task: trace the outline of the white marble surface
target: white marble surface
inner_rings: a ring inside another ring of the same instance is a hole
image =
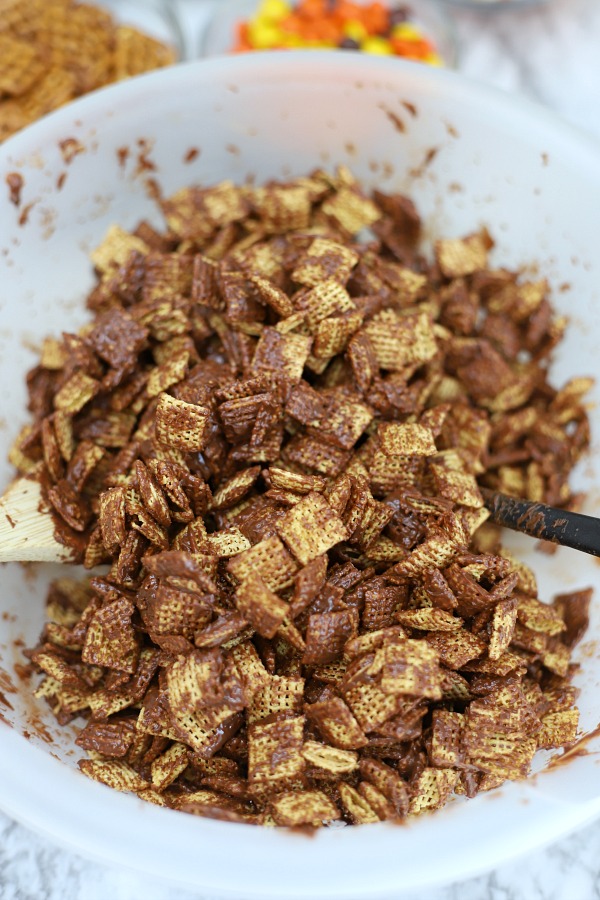
[[[496,12],[483,9],[476,13],[451,5],[459,43],[459,70],[468,76],[527,97],[552,109],[566,120],[600,137],[600,3],[596,0],[551,0],[536,7]]]
[[[565,120],[600,138],[600,0],[552,0],[538,7],[493,12],[482,7],[476,12],[449,5],[459,44],[459,69],[469,76],[511,92],[524,95],[554,110]],[[87,861],[16,824],[0,813],[0,900],[192,900],[198,896],[143,877]],[[403,895],[403,900],[593,900],[600,897],[600,821],[550,847],[474,880],[421,894]],[[172,0],[187,24],[189,47],[198,46],[198,33],[210,3],[205,0]]]
[[[72,853],[57,848],[49,841],[38,837],[1,815],[0,822],[0,900],[213,900],[194,893],[160,884],[156,880],[88,862]],[[444,888],[420,893],[402,894],[400,900],[598,900],[600,896],[600,822],[551,847],[512,864],[503,866],[488,875]]]

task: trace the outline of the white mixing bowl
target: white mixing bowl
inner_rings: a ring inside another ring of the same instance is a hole
[[[423,214],[428,236],[459,236],[486,224],[497,240],[493,263],[512,267],[532,263],[551,280],[556,307],[570,316],[571,327],[554,363],[554,380],[597,372],[600,335],[600,261],[597,248],[600,201],[600,148],[540,109],[474,84],[452,73],[389,59],[298,52],[294,54],[257,54],[181,65],[103,90],[57,112],[0,146],[0,483],[3,488],[12,476],[5,453],[26,417],[23,376],[37,359],[32,349],[47,334],[76,329],[86,318],[82,301],[93,280],[87,254],[112,222],[131,227],[143,216],[159,221],[147,184],[153,177],[167,193],[194,182],[278,178],[303,174],[315,167],[347,163],[367,185],[411,193]],[[512,784],[399,827],[386,824],[322,831],[314,837],[207,820],[152,806],[87,780],[77,770],[72,728],[58,729],[44,703],[33,700],[13,669],[20,643],[34,644],[42,627],[44,590],[57,568],[7,565],[0,572],[0,692],[10,705],[1,705],[0,740],[0,806],[12,816],[87,855],[163,877],[218,898],[383,898],[470,876],[555,839],[600,814],[600,740],[589,741],[586,754],[522,783]],[[543,596],[600,583],[600,569],[594,560],[563,549],[551,557],[534,552],[529,538],[511,542],[536,570]],[[600,659],[594,650],[600,637],[600,600],[595,600],[590,631],[577,651],[582,731],[594,730],[600,719]],[[596,390],[592,414],[595,450],[577,473],[574,487],[588,491],[588,512],[598,508],[600,396]],[[10,203],[6,175],[17,172],[23,177],[20,207]]]

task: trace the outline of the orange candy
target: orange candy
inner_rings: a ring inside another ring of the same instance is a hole
[[[298,5],[298,12],[303,16],[309,19],[319,19],[325,17],[327,14],[327,9],[324,0],[303,0]]]
[[[388,30],[389,24],[389,13],[387,8],[380,2],[374,2],[364,7],[364,12],[362,21],[368,33],[372,35],[383,34]]]
[[[430,42],[424,39],[417,41],[398,38],[391,38],[390,41],[394,54],[400,56],[411,59],[423,59],[436,51]]]

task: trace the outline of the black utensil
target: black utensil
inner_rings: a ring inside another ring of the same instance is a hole
[[[585,515],[551,507],[541,503],[512,497],[484,488],[480,488],[486,508],[490,511],[492,522],[541,540],[546,540],[596,556],[600,556],[600,519]]]

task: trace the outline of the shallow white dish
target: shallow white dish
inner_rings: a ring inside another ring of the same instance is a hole
[[[0,486],[5,487],[12,473],[5,459],[8,446],[26,418],[23,374],[36,362],[32,348],[47,334],[77,328],[85,319],[82,300],[93,279],[87,255],[113,221],[131,227],[143,216],[160,222],[148,193],[148,179],[156,179],[167,193],[194,182],[301,175],[315,167],[347,163],[367,185],[411,193],[424,215],[428,235],[458,236],[486,224],[497,239],[493,262],[510,267],[534,263],[552,282],[556,307],[571,317],[571,328],[555,360],[555,381],[598,371],[600,280],[596,227],[600,196],[600,147],[542,110],[448,73],[405,62],[355,55],[301,53],[259,54],[180,65],[108,88],[60,110],[0,146]],[[88,781],[76,771],[71,729],[58,729],[44,705],[31,699],[13,671],[20,640],[33,645],[41,629],[46,581],[58,571],[9,565],[0,570],[0,694],[11,706],[1,705],[0,740],[0,806],[14,817],[89,856],[193,887],[211,897],[291,900],[295,898],[393,898],[406,891],[464,879],[540,846],[600,815],[600,739],[591,739],[586,754],[535,778],[447,808],[403,827],[381,825],[323,831],[314,838],[200,819],[155,807]],[[600,586],[600,568],[594,560],[563,549],[551,558],[534,552],[530,540],[517,538],[511,543],[538,572],[542,598],[577,587]],[[596,598],[589,633],[579,647],[582,729],[590,732],[600,721],[600,660],[594,655],[600,636],[600,600]],[[577,474],[575,488],[588,490],[588,512],[598,512],[600,408],[597,388],[593,400],[594,450]],[[17,171],[24,179],[19,208],[9,202],[6,176]]]
[[[219,0],[213,6],[210,16],[200,38],[199,55],[210,57],[231,52],[237,40],[237,27],[240,22],[250,20],[256,13],[259,4],[258,0]],[[439,0],[413,0],[404,4],[389,2],[388,6],[405,6],[409,12],[409,21],[416,26],[423,35],[433,42],[438,53],[447,67],[455,67],[457,63],[457,44],[453,24]],[[371,0],[357,0],[364,6]]]

